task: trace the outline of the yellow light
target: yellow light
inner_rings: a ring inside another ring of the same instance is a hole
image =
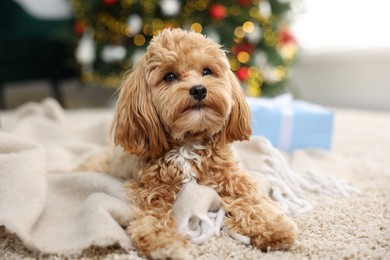
[[[296,57],[297,53],[297,47],[295,43],[288,43],[282,46],[281,46],[279,51],[281,55],[285,61],[286,62],[290,62]]]
[[[277,44],[277,39],[274,32],[269,28],[265,28],[263,35],[264,37],[265,42],[268,46],[273,47]]]
[[[230,7],[230,12],[233,16],[237,16],[241,14],[241,9],[238,5],[234,5]]]
[[[274,78],[278,80],[279,81],[283,80],[284,78],[285,80],[286,74],[286,69],[282,66],[278,66],[274,69],[273,74]]]
[[[161,19],[155,18],[157,19],[154,19],[152,23],[153,29],[162,29],[164,25],[164,23]]]
[[[247,92],[249,96],[253,97],[257,97],[261,95],[261,91],[260,86],[250,85],[248,85],[248,87]]]
[[[236,27],[234,31],[235,36],[239,38],[244,38],[245,36],[245,32],[241,26],[237,27]]]
[[[202,32],[202,25],[199,23],[193,23],[190,28],[191,28],[191,30],[198,33]]]
[[[242,51],[238,53],[237,58],[239,62],[243,63],[247,63],[249,61],[250,57],[250,56],[247,52],[243,51]]]
[[[259,17],[259,13],[258,8],[254,7],[252,7],[249,11],[249,15],[254,18],[258,18]]]
[[[143,9],[146,11],[144,12],[151,14],[149,13],[153,13],[155,6],[153,2],[154,1],[147,0],[140,2],[143,3]]]
[[[180,22],[175,19],[170,19],[172,20],[167,20],[165,24],[165,28],[176,28],[180,27]]]
[[[233,37],[233,41],[238,44],[239,43],[243,41],[243,38],[235,37]]]
[[[234,71],[236,71],[240,68],[240,64],[235,58],[231,58],[229,61],[231,69]]]
[[[124,28],[124,35],[128,37],[131,37],[132,36],[132,32],[131,32],[130,28]]]
[[[264,38],[270,38],[270,39],[275,37],[274,32],[273,33],[272,29],[268,28],[265,28],[263,35],[264,35]]]
[[[120,3],[123,8],[128,8],[133,4],[132,1],[133,0],[121,0]]]
[[[198,11],[202,11],[206,9],[208,6],[208,5],[207,1],[196,1],[195,6],[195,7]]]
[[[137,34],[134,38],[134,44],[138,46],[141,46],[145,44],[145,37],[141,34]]]
[[[254,28],[254,24],[252,22],[248,21],[244,23],[242,27],[243,29],[246,33],[250,33],[253,32]]]
[[[259,76],[260,74],[260,70],[256,67],[253,66],[249,68],[248,73],[249,77],[253,78]]]
[[[151,24],[146,24],[143,29],[144,34],[147,35],[152,35],[153,33],[153,28]]]
[[[155,36],[159,34],[162,30],[163,29],[155,29],[153,32],[153,36]]]
[[[263,80],[261,76],[259,75],[255,77],[250,77],[250,74],[249,77],[247,81],[247,94],[250,96],[257,97],[255,96],[260,96],[262,91],[261,92],[261,87],[263,84]]]

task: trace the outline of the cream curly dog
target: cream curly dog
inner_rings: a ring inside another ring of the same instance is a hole
[[[239,234],[249,237],[252,245],[262,250],[273,249],[287,249],[293,242],[296,235],[296,226],[267,196],[261,196],[257,189],[258,185],[248,174],[240,170],[232,153],[231,142],[250,139],[251,131],[250,112],[239,83],[231,71],[225,52],[218,44],[200,34],[177,29],[166,29],[153,38],[144,56],[126,78],[121,88],[112,127],[112,132],[116,145],[122,147],[125,153],[137,155],[135,177],[127,182],[134,217],[127,229],[134,245],[140,254],[152,258],[181,258],[185,256],[187,240],[177,232],[176,224],[171,212],[174,201],[184,183],[193,182],[210,187],[216,191],[221,198],[226,213],[224,224],[230,232]]]

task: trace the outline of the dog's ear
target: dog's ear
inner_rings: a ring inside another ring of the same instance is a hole
[[[161,123],[151,99],[151,92],[146,80],[144,59],[141,59],[135,66],[134,70],[127,75],[121,87],[114,117],[111,128],[111,133],[113,136],[115,144],[123,147],[128,153],[144,156],[148,156],[162,153],[168,146],[164,131]]]
[[[232,95],[233,101],[232,110],[226,125],[223,130],[223,134],[225,138],[226,142],[249,140],[252,131],[251,128],[251,116],[249,108],[245,96],[238,80],[231,70],[229,70],[228,75],[232,88]]]

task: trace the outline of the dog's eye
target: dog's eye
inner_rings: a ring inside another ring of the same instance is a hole
[[[176,79],[177,79],[177,77],[175,73],[170,72],[168,73],[164,76],[164,80],[167,81],[172,81]]]
[[[202,75],[205,76],[213,74],[212,73],[210,69],[206,68],[204,70],[203,68]]]

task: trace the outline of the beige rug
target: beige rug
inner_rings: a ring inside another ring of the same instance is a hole
[[[360,189],[361,193],[352,195],[348,198],[337,197],[324,195],[308,194],[308,198],[315,206],[314,211],[303,215],[294,216],[300,229],[299,237],[294,247],[289,251],[264,253],[241,244],[225,235],[214,237],[204,245],[191,247],[191,254],[194,259],[247,259],[272,258],[295,259],[316,258],[320,259],[329,258],[337,259],[344,258],[365,258],[390,259],[390,117],[390,113],[376,113],[357,111],[336,110],[336,115],[333,154],[341,158],[345,158],[345,162],[349,163],[353,169],[353,173],[347,169],[341,172],[332,172],[334,176],[348,180]],[[41,255],[27,250],[15,236],[0,228],[0,259],[38,258],[59,259],[57,255]],[[118,247],[92,248],[85,251],[82,256],[87,259],[138,259],[134,251],[128,253]],[[324,168],[332,170],[332,165],[323,165]]]

